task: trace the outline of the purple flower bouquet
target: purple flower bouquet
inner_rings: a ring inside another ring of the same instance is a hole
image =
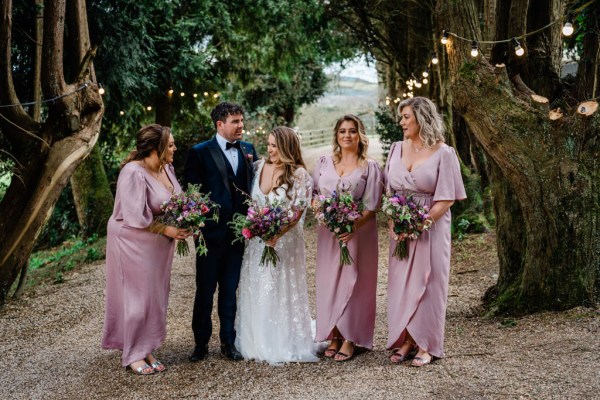
[[[207,220],[218,221],[218,209],[219,205],[210,200],[209,194],[204,194],[200,192],[200,185],[189,184],[186,191],[177,194],[173,194],[170,199],[161,205],[161,209],[163,213],[158,219],[161,223],[183,229],[191,230],[193,234],[198,236],[198,245],[196,250],[199,255],[206,255],[208,251],[201,231]],[[186,240],[178,240],[176,248],[177,254],[181,256],[186,256],[190,251]]]

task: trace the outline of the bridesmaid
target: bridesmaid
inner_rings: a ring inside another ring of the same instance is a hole
[[[121,165],[113,213],[108,222],[106,257],[106,304],[102,348],[122,350],[122,365],[141,375],[164,371],[166,367],[151,354],[162,344],[166,335],[166,317],[175,239],[185,239],[190,235],[187,231],[158,223],[154,219],[160,212],[161,203],[170,199],[172,194],[181,192],[181,187],[177,181],[171,164],[176,147],[169,128],[154,124],[144,127],[138,132],[136,148]]]
[[[412,194],[419,203],[430,206],[430,231],[423,233],[417,240],[409,242],[409,257],[401,261],[392,256],[398,239],[390,227],[390,243],[388,280],[388,322],[389,332],[387,348],[392,349],[391,362],[397,363],[407,360],[417,350],[411,365],[419,367],[430,363],[434,357],[440,358],[444,356],[443,345],[450,262],[451,238],[450,226],[451,222],[450,206],[457,200],[465,199],[466,195],[455,150],[444,143],[444,127],[442,119],[433,103],[428,98],[414,97],[401,102],[398,108],[405,141],[393,143],[390,149],[385,171],[386,189],[388,193]]]
[[[378,253],[377,231],[375,214],[379,207],[383,186],[381,170],[375,161],[367,159],[368,140],[363,123],[356,115],[345,115],[337,121],[334,131],[333,148],[333,155],[320,157],[313,174],[315,195],[323,194],[327,195],[339,188],[349,188],[356,200],[364,202],[364,210],[361,216],[355,223],[353,232],[344,234],[340,238],[347,246],[354,263],[350,265],[339,266],[340,249],[337,237],[324,226],[319,227],[318,232],[316,270],[316,308],[317,312],[316,341],[332,340],[324,355],[337,361],[345,361],[354,357],[355,345],[372,350],[376,308],[376,296]]]

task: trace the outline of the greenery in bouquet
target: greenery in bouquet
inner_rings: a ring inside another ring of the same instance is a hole
[[[229,224],[234,231],[236,238],[234,241],[250,240],[252,238],[257,237],[266,242],[282,234],[283,230],[289,225],[297,221],[302,214],[304,208],[285,205],[282,201],[278,200],[270,201],[269,199],[265,204],[261,204],[249,198],[246,202],[249,207],[246,215],[236,214],[233,219]],[[266,244],[261,257],[260,264],[264,265],[271,263],[275,268],[280,258],[275,249]]]
[[[388,219],[392,221],[394,234],[398,237],[396,246],[393,255],[400,260],[408,258],[408,241],[417,239],[422,233],[430,228],[431,222],[428,206],[421,206],[414,200],[412,195],[394,194],[383,197],[381,210]]]
[[[211,200],[209,196],[210,193],[205,194],[200,191],[201,185],[190,184],[186,191],[177,194],[173,194],[169,200],[164,202],[161,206],[162,215],[158,219],[161,223],[183,229],[189,230],[198,237],[197,253],[201,255],[206,255],[208,251],[201,230],[205,226],[206,220],[218,221],[218,209],[219,205]],[[189,248],[186,240],[178,240],[176,250],[178,255],[185,256],[189,253]]]
[[[357,202],[349,191],[337,188],[338,190],[333,191],[330,197],[322,194],[317,197],[313,206],[315,216],[318,222],[326,227],[337,236],[340,247],[340,266],[347,265],[351,265],[353,261],[346,244],[339,239],[340,235],[344,233],[349,233],[353,231],[355,221],[362,215],[363,207],[362,202]]]

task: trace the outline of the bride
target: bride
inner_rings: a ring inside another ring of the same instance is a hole
[[[309,362],[318,361],[316,350],[312,337],[306,278],[303,229],[304,213],[298,222],[290,226],[279,236],[267,243],[274,247],[280,257],[275,268],[270,264],[260,266],[260,260],[265,244],[260,238],[253,238],[247,243],[242,263],[239,287],[238,310],[235,323],[237,336],[235,344],[245,359],[253,359],[274,364],[289,362]],[[309,203],[312,191],[312,180],[305,168],[297,135],[292,129],[285,127],[277,127],[270,132],[268,139],[268,159],[258,161],[254,164],[255,176],[251,191],[252,198],[260,204],[267,200],[280,200],[287,204],[305,208]]]

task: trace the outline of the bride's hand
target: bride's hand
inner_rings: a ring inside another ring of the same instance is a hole
[[[271,239],[267,241],[265,241],[266,245],[271,247],[275,247],[277,240],[278,242],[279,236],[276,236]]]

